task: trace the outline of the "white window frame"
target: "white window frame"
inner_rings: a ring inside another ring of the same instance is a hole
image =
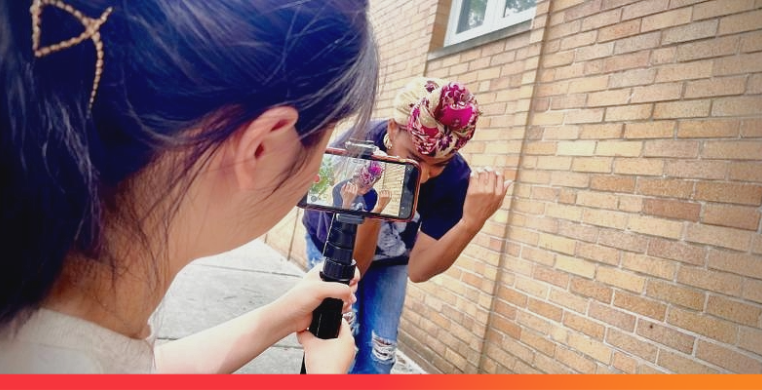
[[[445,46],[452,45],[472,39],[482,35],[532,19],[536,11],[536,7],[511,15],[507,17],[503,17],[500,11],[505,9],[506,0],[488,0],[483,24],[481,26],[459,33],[457,31],[463,0],[453,0],[449,16],[447,32],[445,38]]]

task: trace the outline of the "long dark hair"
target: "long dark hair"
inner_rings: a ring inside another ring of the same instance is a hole
[[[298,129],[305,149],[313,145],[326,126],[358,113],[361,123],[368,120],[376,92],[377,60],[367,16],[367,1],[353,0],[65,0],[68,4],[90,18],[97,18],[110,6],[114,10],[100,30],[105,55],[101,81],[92,109],[89,104],[97,53],[90,40],[38,59],[32,51],[32,26],[29,1],[0,1],[0,126],[0,241],[3,252],[0,262],[0,326],[41,303],[63,270],[65,258],[73,252],[98,262],[108,258],[109,249],[103,236],[104,217],[118,198],[122,184],[170,148],[184,147],[191,151],[179,168],[174,187],[183,181],[178,178],[191,176],[196,163],[240,128],[273,106],[290,105],[299,111]],[[46,46],[79,35],[83,27],[73,16],[55,7],[46,7],[41,18],[41,43]],[[201,128],[191,136],[182,130]]]

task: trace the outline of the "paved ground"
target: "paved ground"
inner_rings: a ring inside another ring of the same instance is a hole
[[[173,284],[160,310],[157,323],[159,342],[176,339],[217,324],[272,301],[292,287],[305,273],[258,239],[233,251],[216,256],[197,260],[182,271]],[[302,356],[302,348],[293,335],[282,340],[239,371],[239,373],[294,374],[299,372]],[[400,353],[393,373],[424,373],[421,369]]]

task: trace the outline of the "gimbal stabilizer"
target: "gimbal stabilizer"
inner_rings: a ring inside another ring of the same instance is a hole
[[[357,228],[365,219],[361,216],[337,213],[333,217],[327,240],[323,252],[323,268],[320,274],[322,280],[329,282],[336,282],[349,284],[354,276],[356,265],[353,254]],[[320,339],[329,339],[338,337],[341,325],[343,300],[328,298],[314,311],[312,321],[308,330]],[[371,143],[357,143],[349,141],[345,144],[348,151],[361,157],[371,155],[377,148]],[[301,373],[305,375],[306,371],[303,358]]]

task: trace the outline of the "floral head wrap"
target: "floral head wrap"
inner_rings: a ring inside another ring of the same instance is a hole
[[[361,167],[356,174],[355,177],[358,183],[363,186],[368,187],[373,186],[381,177],[384,171],[382,164],[377,161],[370,161]]]
[[[417,151],[423,155],[436,158],[448,157],[456,152],[461,148],[473,137],[480,112],[474,95],[462,84],[433,78],[416,78],[405,86],[401,92],[396,96],[394,103],[394,121],[405,128],[411,135]]]

